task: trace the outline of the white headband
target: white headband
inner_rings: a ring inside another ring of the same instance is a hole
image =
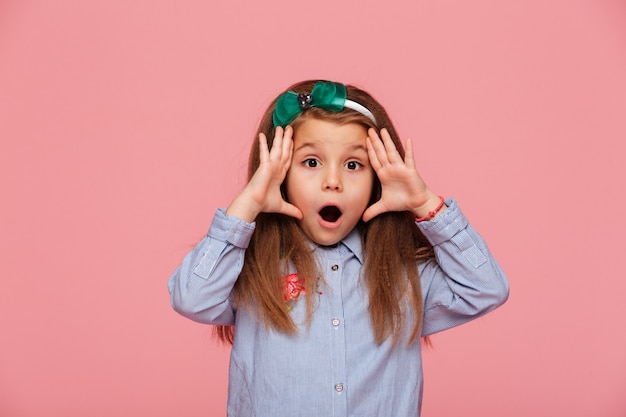
[[[356,111],[364,115],[370,119],[374,124],[376,124],[376,120],[372,113],[364,106],[358,103],[348,99],[346,99],[344,105],[344,107],[346,107]]]

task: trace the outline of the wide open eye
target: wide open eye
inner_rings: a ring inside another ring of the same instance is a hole
[[[319,166],[319,161],[313,158],[309,158],[305,160],[304,161],[304,165],[307,167],[314,168]]]
[[[350,161],[346,163],[345,166],[348,170],[357,170],[364,166],[360,163],[356,161]]]

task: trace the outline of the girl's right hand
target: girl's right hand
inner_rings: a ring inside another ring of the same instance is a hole
[[[259,213],[280,213],[300,219],[302,218],[302,213],[297,207],[285,201],[281,193],[280,187],[284,180],[292,160],[293,148],[293,130],[290,125],[284,129],[280,127],[276,128],[271,150],[269,150],[266,136],[261,132],[259,136],[260,164],[252,178],[240,194],[235,198],[227,209],[226,214],[237,217],[247,222],[253,222]]]

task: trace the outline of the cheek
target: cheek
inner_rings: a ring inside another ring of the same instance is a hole
[[[364,191],[364,193],[367,193],[368,197],[369,197],[376,188],[377,182],[378,184],[377,178],[375,174],[371,169],[363,179],[363,185],[362,187]]]
[[[349,190],[353,201],[361,205],[370,205],[375,189],[374,179],[373,176],[369,176],[360,180],[351,184],[346,187],[346,190]]]
[[[307,194],[303,190],[306,185],[302,178],[300,177],[292,171],[288,171],[287,175],[284,182],[282,186],[283,194],[287,201],[293,204],[300,202],[303,198],[303,194]]]
[[[373,174],[371,178],[367,183],[364,189],[363,195],[367,197],[366,199],[366,205],[368,206],[377,200],[378,188],[378,182]]]

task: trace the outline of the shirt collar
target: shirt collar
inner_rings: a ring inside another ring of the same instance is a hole
[[[358,260],[362,264],[364,263],[363,254],[363,240],[361,234],[357,228],[355,228],[341,241],[336,245],[341,245],[349,250]],[[309,241],[311,246],[314,251],[319,248],[322,248],[323,246],[318,245],[311,241]]]
[[[340,243],[347,247],[357,258],[362,265],[364,263],[363,254],[363,241],[361,233],[355,227]]]

